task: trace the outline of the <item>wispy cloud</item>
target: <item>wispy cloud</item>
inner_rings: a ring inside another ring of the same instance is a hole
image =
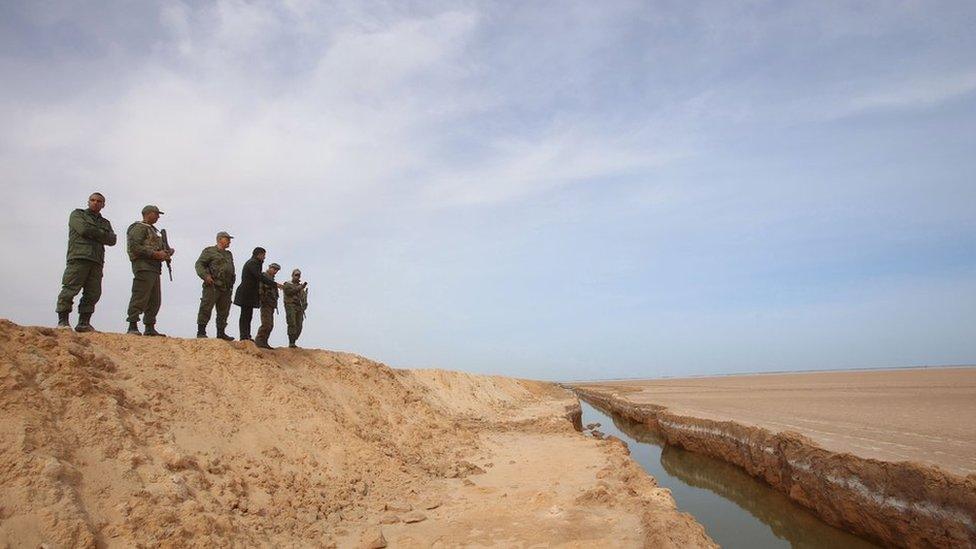
[[[976,92],[976,70],[957,74],[940,74],[932,77],[894,83],[884,89],[878,89],[871,93],[853,97],[850,103],[850,112],[859,112],[889,109],[929,108]]]
[[[314,312],[308,333],[323,344],[350,347],[398,363],[516,371],[550,376],[584,356],[636,370],[641,365],[643,325],[658,329],[681,308],[687,330],[731,331],[742,311],[785,312],[824,320],[824,304],[849,299],[846,315],[888,310],[854,297],[879,276],[914,278],[889,285],[885,300],[904,296],[914,310],[939,316],[908,296],[929,295],[918,283],[950,287],[974,265],[961,250],[974,241],[972,132],[976,63],[972,5],[889,2],[604,3],[518,4],[218,0],[211,3],[8,3],[0,6],[0,185],[11,201],[0,244],[33,269],[12,272],[2,316],[47,323],[61,266],[65,214],[95,188],[109,195],[108,216],[122,229],[148,201],[165,206],[180,248],[180,275],[167,294],[164,318],[190,331],[198,284],[187,265],[217,229],[235,231],[238,257],[260,242],[279,260],[302,265],[328,304]],[[702,350],[692,337],[654,340],[682,348],[659,356],[688,371],[718,369],[727,343],[730,361],[746,366],[755,354],[705,333],[713,348]],[[120,251],[112,250],[102,311],[124,309],[127,267]],[[781,356],[805,356],[800,337],[816,328],[798,321],[795,341]],[[976,352],[955,339],[934,340],[957,354]],[[778,321],[759,322],[748,337],[757,343]],[[513,364],[505,352],[516,344],[525,350]],[[823,342],[847,336],[823,328]],[[894,355],[862,352],[863,361]]]

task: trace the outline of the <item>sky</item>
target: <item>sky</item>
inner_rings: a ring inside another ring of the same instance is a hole
[[[238,270],[258,245],[287,271],[300,266],[309,284],[310,302],[302,346],[352,351],[397,367],[439,368],[557,380],[976,363],[976,32],[976,2],[961,1],[799,1],[331,2],[288,0],[272,2],[0,2],[0,186],[8,208],[0,220],[0,243],[11,267],[0,292],[0,316],[22,324],[51,325],[64,262],[68,214],[96,190],[108,198],[103,213],[121,235],[145,204],[159,204],[175,252],[173,283],[164,278],[160,331],[192,337],[201,288],[192,263],[220,230],[230,231]],[[132,273],[122,245],[107,249],[103,295],[92,322],[101,331],[123,331]],[[285,344],[284,317],[279,316],[271,344]],[[232,308],[230,332],[236,336],[237,307]]]

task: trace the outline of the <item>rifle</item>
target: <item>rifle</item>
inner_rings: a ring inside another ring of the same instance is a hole
[[[167,232],[166,229],[162,229],[160,232],[162,243],[167,253],[170,249],[168,242]],[[173,281],[173,276],[172,272],[171,259],[167,259],[166,262],[168,270],[170,280]]]

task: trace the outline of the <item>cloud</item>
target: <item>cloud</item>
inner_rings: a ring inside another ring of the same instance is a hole
[[[3,156],[9,160],[25,154],[50,155],[65,150],[83,152],[79,162],[119,186],[131,182],[167,191],[170,200],[191,189],[209,201],[231,188],[246,197],[280,180],[297,192],[316,191],[311,200],[327,204],[387,183],[423,162],[435,137],[433,127],[463,113],[466,107],[436,98],[450,95],[452,67],[476,19],[470,14],[447,12],[428,18],[407,18],[370,31],[357,28],[340,29],[328,37],[304,36],[311,53],[304,70],[283,77],[261,72],[273,42],[290,32],[289,21],[271,6],[222,1],[212,12],[190,16],[180,3],[165,7],[161,17],[175,34],[177,60],[162,46],[155,55],[136,60],[106,98],[97,93],[74,94],[53,106],[45,102],[32,103],[20,96],[6,106],[19,135],[5,140],[9,145]],[[191,29],[189,19],[201,19],[196,28]]]
[[[425,202],[445,207],[456,205],[492,204],[552,190],[557,187],[580,182],[590,182],[605,177],[623,176],[649,170],[677,159],[680,152],[663,148],[660,152],[644,150],[622,138],[589,134],[576,128],[568,128],[535,140],[510,139],[492,144],[493,152],[489,161],[467,168],[457,168],[442,175],[425,189]]]
[[[67,98],[53,108],[47,103],[20,105],[15,118],[27,138],[14,146],[41,154],[58,150],[84,151],[80,173],[97,173],[119,185],[134,181],[163,192],[160,200],[173,202],[190,189],[204,202],[217,200],[231,187],[242,196],[256,196],[273,181],[285,181],[291,190],[308,196],[307,205],[326,209],[332,215],[377,204],[374,198],[387,192],[414,197],[425,206],[500,202],[569,183],[651,168],[679,154],[658,142],[650,151],[630,128],[602,127],[577,119],[529,121],[518,134],[488,132],[470,137],[481,156],[473,163],[444,149],[454,130],[507,107],[505,75],[482,92],[477,84],[498,74],[486,74],[463,58],[480,30],[477,12],[452,10],[360,24],[355,16],[345,25],[293,29],[296,13],[272,4],[221,2],[195,11],[180,3],[164,5],[157,15],[169,34],[167,42],[157,42],[152,55],[135,60],[108,98],[95,93]],[[275,49],[285,39],[293,42],[297,68],[281,73]]]
[[[180,251],[176,283],[168,287],[163,316],[191,335],[198,283],[188,265],[217,230],[232,230],[239,262],[256,243],[267,246],[274,260],[303,267],[323,301],[309,324],[309,337],[401,363],[515,371],[601,360],[640,368],[642,330],[664,328],[666,315],[685,308],[683,347],[660,358],[718,368],[724,339],[712,336],[707,354],[694,343],[694,329],[726,331],[740,312],[768,308],[772,300],[818,321],[830,316],[816,305],[858,293],[878,271],[899,277],[912,270],[952,278],[968,264],[951,244],[971,242],[971,145],[971,101],[976,82],[970,7],[881,2],[865,5],[759,1],[725,7],[714,3],[570,2],[559,5],[468,2],[218,2],[10,4],[0,7],[0,186],[12,199],[0,226],[4,248],[32,269],[12,272],[2,316],[47,323],[62,264],[65,215],[97,187],[110,198],[106,213],[121,231],[147,202],[160,203]],[[110,251],[103,311],[123,312],[129,273],[121,249]],[[951,121],[939,117],[936,106],[958,109]],[[799,322],[792,350],[812,326]],[[768,322],[748,334],[758,346]],[[854,300],[846,311],[876,310]],[[523,349],[511,365],[504,349]],[[894,284],[890,299],[911,291]]]
[[[928,108],[973,93],[976,89],[976,71],[957,74],[941,75],[894,83],[881,89],[851,98],[849,108],[851,113],[856,113],[886,109],[909,109]]]

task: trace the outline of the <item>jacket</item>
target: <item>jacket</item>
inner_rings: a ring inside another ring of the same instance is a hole
[[[263,280],[260,283],[260,303],[262,307],[273,307],[277,309],[279,294],[279,290],[276,284],[270,284]],[[265,273],[266,276],[271,276]]]
[[[262,281],[272,284],[277,284],[274,280],[262,271],[262,267],[263,261],[255,257],[251,257],[243,266],[241,276],[241,281],[235,292],[233,303],[241,307],[256,308],[260,307],[259,283]]]
[[[68,245],[66,257],[67,261],[78,260],[88,261],[104,265],[104,246],[114,246],[117,242],[117,236],[114,232],[110,222],[99,214],[87,209],[76,209],[69,215],[69,222]]]
[[[283,301],[286,307],[298,307],[303,311],[307,309],[307,282],[295,283],[290,281],[283,284],[283,292],[284,296]]]
[[[229,250],[222,250],[216,246],[209,246],[203,250],[199,258],[195,264],[195,269],[198,276],[204,280],[208,273],[214,279],[214,285],[218,288],[229,290],[232,288],[236,280],[236,276],[233,259],[233,253]]]
[[[157,273],[161,273],[162,260],[152,258],[153,253],[164,249],[158,230],[153,226],[140,221],[130,225],[127,231],[127,251],[132,263],[132,269],[134,273],[141,271],[151,271]]]

